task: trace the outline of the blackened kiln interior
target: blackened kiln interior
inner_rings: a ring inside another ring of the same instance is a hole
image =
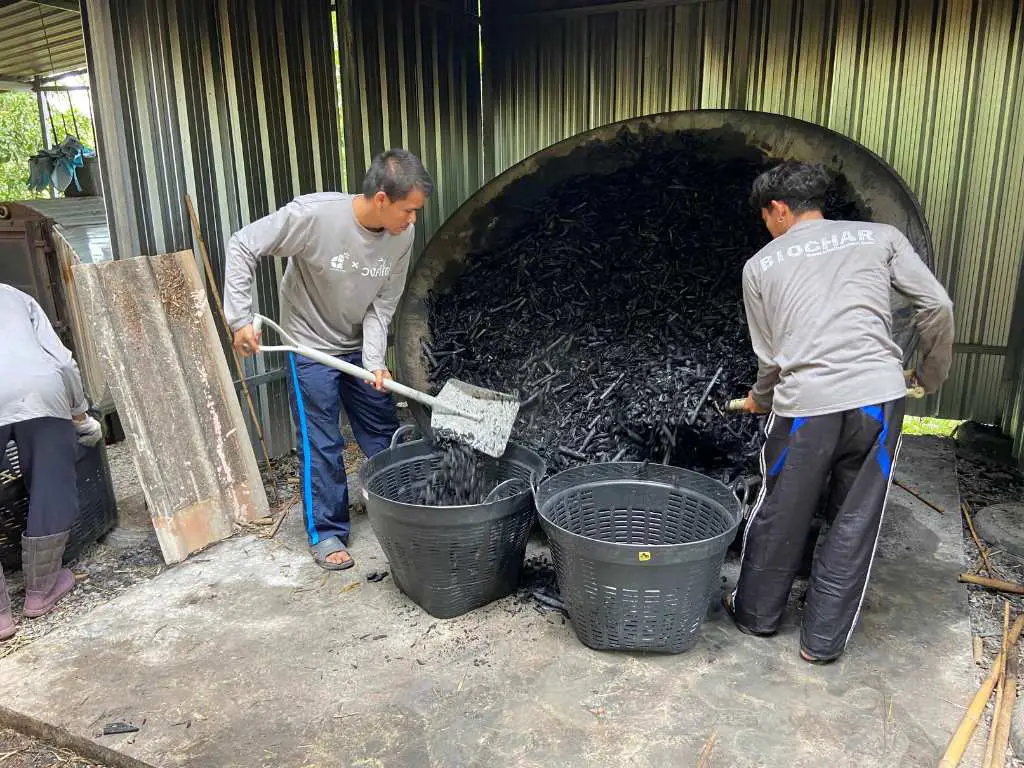
[[[588,145],[580,169],[616,169],[609,173],[579,172],[545,185],[512,215],[507,214],[469,257],[465,268],[444,290],[429,297],[430,342],[422,346],[432,383],[439,388],[451,376],[505,392],[519,392],[523,405],[512,439],[541,453],[552,472],[586,461],[650,460],[705,472],[728,481],[748,470],[759,448],[757,417],[723,413],[724,401],[745,395],[757,374],[742,304],[741,271],[744,263],[770,239],[760,218],[748,203],[752,180],[775,162],[750,145],[738,148],[735,135],[623,131],[612,141]],[[837,177],[825,211],[830,218],[863,219],[842,177]]]

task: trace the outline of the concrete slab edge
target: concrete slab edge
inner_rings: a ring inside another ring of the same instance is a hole
[[[57,747],[70,750],[89,760],[106,764],[114,768],[158,768],[150,764],[103,746],[90,739],[76,735],[67,730],[15,711],[0,705],[0,726],[16,731],[28,736],[39,739]]]

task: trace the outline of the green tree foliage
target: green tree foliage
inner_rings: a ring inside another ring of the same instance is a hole
[[[42,140],[36,95],[31,92],[0,92],[0,200],[21,200],[48,196],[44,193],[32,193],[26,186],[29,176],[28,159],[42,149]],[[66,133],[75,134],[77,128],[79,140],[88,147],[96,149],[92,121],[73,106],[61,94],[52,94],[49,102],[51,111],[51,135],[48,142],[50,146],[63,140]],[[67,105],[61,109],[59,102]]]
[[[27,159],[39,149],[41,137],[37,103],[34,94],[26,92],[0,92],[0,200],[18,200],[42,196],[28,190],[26,186],[29,175]]]

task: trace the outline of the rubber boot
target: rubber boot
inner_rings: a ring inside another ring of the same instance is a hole
[[[2,568],[0,566],[0,642],[7,640],[14,636],[16,631],[11,610],[9,596]]]
[[[71,591],[75,585],[75,578],[71,571],[61,567],[63,553],[70,534],[66,531],[61,533],[40,537],[22,536],[22,569],[24,574],[26,594],[23,615],[29,618],[40,617],[50,612],[59,600]]]

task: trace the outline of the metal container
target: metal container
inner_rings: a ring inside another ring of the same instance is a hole
[[[388,559],[395,585],[428,613],[439,618],[453,618],[513,593],[517,586],[529,533],[536,516],[531,487],[545,474],[545,463],[536,453],[510,442],[502,458],[480,457],[480,469],[489,487],[514,477],[527,481],[525,489],[486,504],[454,506],[427,506],[416,502],[434,470],[439,466],[441,454],[423,439],[399,444],[398,439],[408,428],[402,427],[392,441],[392,446],[365,463],[360,471],[362,491],[370,523]]]
[[[428,393],[432,388],[421,343],[433,344],[429,327],[429,295],[443,292],[457,280],[474,252],[486,251],[516,227],[531,203],[559,183],[576,174],[609,174],[629,165],[632,158],[625,152],[596,165],[589,150],[596,145],[614,142],[621,130],[635,134],[682,132],[708,138],[706,145],[714,157],[742,156],[757,150],[771,158],[820,162],[844,176],[868,219],[896,226],[906,235],[929,268],[934,263],[931,237],[921,206],[899,174],[881,158],[856,141],[818,125],[782,115],[740,110],[688,110],[638,117],[600,127],[563,140],[524,159],[481,187],[439,228],[411,268],[403,298],[393,323],[396,343],[396,379]],[[893,291],[893,337],[902,348],[906,362],[912,358],[917,343],[910,300]]]
[[[102,443],[94,447],[76,446],[76,463],[78,506],[78,514],[72,526],[68,543],[64,553],[64,561],[69,562],[82,553],[83,549],[111,531],[117,525],[117,510],[105,447]],[[0,566],[7,570],[16,570],[21,568],[21,535],[25,532],[29,505],[29,493],[22,475],[17,449],[13,441],[0,449]]]
[[[594,649],[680,653],[694,646],[711,600],[719,593],[722,563],[740,522],[739,504],[729,487],[700,473],[658,464],[624,462],[586,465],[565,470],[542,482],[535,495],[542,526],[550,542],[560,592],[580,642]]]

